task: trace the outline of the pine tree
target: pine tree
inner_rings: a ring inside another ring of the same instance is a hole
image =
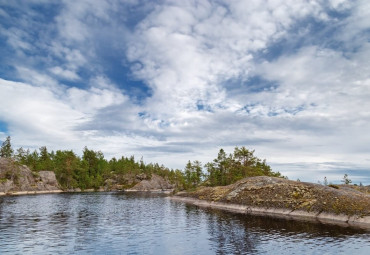
[[[193,168],[191,163],[190,160],[189,160],[185,167],[184,173],[185,175],[185,179],[187,187],[188,188],[192,187],[192,168]]]
[[[353,182],[352,181],[352,179],[351,181],[348,177],[348,174],[345,174],[342,181],[340,182],[344,182],[343,183],[348,185]]]
[[[27,152],[27,151],[22,148],[24,147],[21,147],[16,150],[15,159],[22,164],[26,164]]]
[[[203,175],[202,166],[201,162],[197,160],[196,160],[193,162],[193,166],[195,178],[194,177],[195,181],[195,185],[199,185],[201,183]]]
[[[50,155],[51,155],[48,151],[46,146],[42,146],[44,147],[40,147],[39,152],[40,150],[39,157],[37,167],[36,167],[38,171],[41,170],[48,170],[52,169],[52,161]]]
[[[13,152],[14,152],[11,145],[11,139],[9,135],[3,143],[0,150],[0,157],[11,158],[13,156]]]

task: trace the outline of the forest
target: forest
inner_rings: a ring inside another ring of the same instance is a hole
[[[191,189],[201,185],[208,186],[221,186],[231,184],[245,177],[258,176],[267,176],[282,177],[279,172],[273,172],[271,168],[265,161],[254,156],[254,150],[249,150],[244,147],[235,147],[234,152],[229,154],[222,149],[220,149],[217,156],[213,161],[203,164],[197,160],[193,161],[189,160],[183,170],[175,169],[171,169],[157,163],[145,163],[143,159],[137,160],[134,156],[106,159],[101,151],[95,151],[84,147],[81,157],[71,150],[62,150],[50,151],[44,146],[32,151],[21,147],[14,150],[11,144],[11,138],[8,136],[2,144],[0,151],[0,157],[11,158],[18,163],[27,166],[33,171],[37,173],[38,171],[47,170],[54,172],[61,186],[65,189],[72,189],[76,188],[85,189],[97,189],[105,185],[106,181],[110,179],[114,179],[119,182],[124,182],[124,176],[134,176],[142,174],[150,178],[152,174],[156,174],[167,179],[176,186],[178,190]]]

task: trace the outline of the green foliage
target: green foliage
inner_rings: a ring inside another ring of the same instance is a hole
[[[185,168],[185,187],[189,189],[190,188],[194,188],[198,186],[201,183],[203,175],[202,167],[201,162],[200,162],[196,160],[192,164],[189,160]]]
[[[21,147],[16,150],[15,158],[17,161],[23,163],[21,162],[26,162],[27,155],[27,151],[24,150],[23,147]],[[29,151],[28,149],[28,153],[29,155]]]
[[[9,135],[4,142],[2,144],[0,151],[0,157],[11,158],[13,156],[14,150],[12,148],[11,143],[11,139]]]
[[[224,150],[220,148],[217,158],[210,162],[204,165],[207,171],[206,178],[206,184],[210,186],[218,186],[227,185],[235,182],[241,179],[246,177],[259,176],[267,176],[282,177],[279,172],[273,172],[270,166],[266,162],[265,160],[262,160],[254,156],[254,150],[250,151],[244,147],[235,147],[234,153],[227,156]]]
[[[25,150],[22,147],[16,150],[15,158],[18,163],[26,165],[37,175],[40,170],[50,170],[55,172],[58,181],[64,189],[72,189],[79,188],[83,190],[92,188],[97,189],[105,185],[105,181],[111,178],[115,179],[119,184],[126,185],[124,175],[134,176],[144,174],[149,179],[153,173],[168,179],[170,182],[175,183],[178,188],[182,189],[185,187],[184,174],[179,170],[171,170],[159,164],[145,164],[142,158],[138,163],[133,156],[127,157],[122,157],[119,159],[113,158],[109,161],[105,159],[102,152],[91,150],[85,147],[81,158],[70,150],[60,150],[49,152],[47,148],[44,146],[31,153],[29,149]]]
[[[104,159],[104,154],[100,151],[96,151],[90,150],[86,147],[85,146],[83,153],[82,161],[84,167],[83,171],[85,184],[90,187],[97,189],[104,184],[104,179],[101,177],[109,172],[108,166],[108,162]]]
[[[113,158],[109,161],[105,159],[102,152],[91,150],[85,147],[80,157],[70,150],[60,150],[49,152],[47,148],[43,146],[31,153],[29,149],[25,150],[22,147],[16,150],[15,158],[18,163],[26,165],[37,174],[38,171],[45,170],[50,170],[55,172],[58,182],[66,189],[72,189],[79,188],[83,190],[92,188],[97,189],[112,182],[112,180],[119,185],[125,186],[129,185],[126,180],[127,176],[134,177],[140,175],[150,178],[154,174],[161,176],[173,183],[178,190],[187,189],[193,189],[200,185],[216,186],[223,185],[228,185],[246,177],[266,175],[271,176],[281,177],[280,173],[273,172],[266,162],[254,156],[254,151],[247,150],[244,146],[240,148],[236,147],[233,154],[227,155],[223,149],[220,149],[216,159],[204,165],[206,172],[203,171],[203,165],[198,161],[188,161],[185,167],[184,171],[170,169],[156,163],[145,164],[142,158],[136,162],[134,156],[117,158]],[[10,144],[10,136],[2,145],[2,153],[7,156],[14,154]]]
[[[54,161],[54,171],[59,182],[63,187],[68,189],[75,188],[79,187],[78,182],[79,176],[77,175],[80,167],[80,163],[81,161],[79,157],[72,151],[62,151],[58,150],[55,154]]]
[[[37,158],[37,162],[34,163],[34,170],[38,171],[47,170],[52,170],[53,168],[53,162],[52,158],[55,156],[54,153],[55,152],[49,153],[45,145],[39,149],[40,153],[36,155],[37,152],[34,152],[34,158]]]

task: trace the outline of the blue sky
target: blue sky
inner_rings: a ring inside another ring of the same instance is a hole
[[[370,184],[370,9],[369,1],[322,0],[300,1],[295,0],[253,1],[186,1],[141,1],[137,0],[75,1],[0,1],[0,140],[4,140],[7,135],[11,136],[14,147],[62,149],[72,149],[79,152],[86,146],[103,152],[107,158],[123,155],[143,156],[145,161],[162,163],[169,167],[182,169],[188,160],[199,160],[205,163],[213,159],[221,147],[230,152],[236,146],[245,146],[256,151],[256,155],[267,160],[272,167],[290,178],[316,182],[327,177],[330,182],[339,182],[346,172],[354,182]]]

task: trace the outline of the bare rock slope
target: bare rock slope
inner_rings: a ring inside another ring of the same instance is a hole
[[[54,172],[50,171],[45,171],[33,172],[27,167],[7,158],[0,158],[0,193],[4,194],[8,194],[30,192],[45,192],[60,191],[60,187],[56,179]]]

